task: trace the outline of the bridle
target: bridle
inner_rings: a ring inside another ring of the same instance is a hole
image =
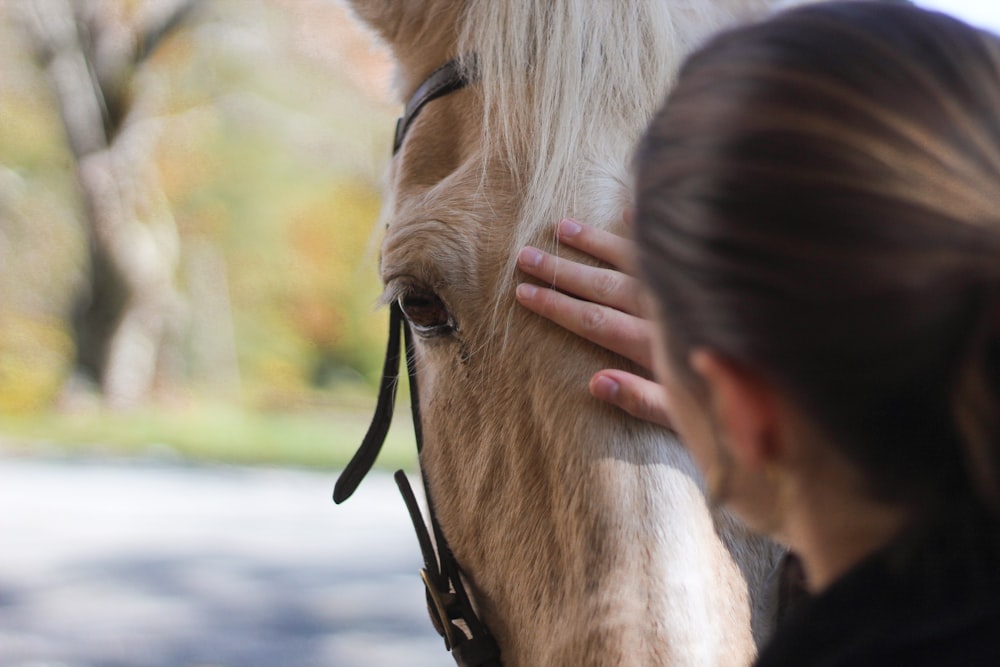
[[[393,145],[393,157],[401,150],[407,131],[425,105],[434,100],[460,90],[477,81],[475,56],[469,56],[463,64],[459,59],[452,59],[432,72],[418,87],[412,95],[405,106],[403,115],[397,120]]]
[[[499,648],[494,638],[473,608],[462,579],[462,572],[440,527],[425,477],[422,474],[433,542],[408,479],[401,469],[394,476],[411,518],[424,561],[420,574],[425,586],[428,608],[432,622],[460,667],[498,667],[502,665]],[[411,398],[411,407],[418,457],[423,445],[415,355],[412,333],[399,304],[395,302],[390,309],[389,335],[380,387],[374,416],[361,445],[336,482],[333,500],[339,504],[351,496],[373,465],[383,445],[391,421],[400,372],[400,331],[402,331]],[[426,104],[476,82],[474,60],[464,66],[454,58],[430,74],[418,87],[406,105],[404,113],[397,122],[393,150],[394,156],[400,151],[411,124]]]

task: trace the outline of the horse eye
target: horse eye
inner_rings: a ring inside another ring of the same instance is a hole
[[[454,322],[446,307],[439,297],[431,291],[420,290],[406,293],[398,298],[399,306],[416,333],[424,337],[432,337],[449,335],[455,330]]]

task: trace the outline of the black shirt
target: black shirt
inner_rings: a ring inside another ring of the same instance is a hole
[[[817,596],[792,612],[760,655],[755,667],[1000,667],[1000,530],[994,522],[963,530],[953,526],[901,540],[864,561]]]

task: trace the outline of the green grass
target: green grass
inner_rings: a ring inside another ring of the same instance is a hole
[[[189,460],[245,464],[303,466],[330,469],[343,468],[363,439],[371,414],[367,411],[351,408],[286,412],[253,412],[228,405],[180,409],[150,408],[124,413],[94,411],[85,413],[0,416],[0,448],[10,453],[24,455],[55,449],[68,454],[128,456],[150,456],[177,455]],[[411,422],[406,414],[401,413],[394,422],[376,466],[383,469],[410,468],[415,467],[416,453]]]

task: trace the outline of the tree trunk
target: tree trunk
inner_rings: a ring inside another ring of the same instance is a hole
[[[130,407],[147,398],[156,383],[163,360],[180,356],[169,349],[180,345],[179,327],[184,318],[185,301],[174,284],[180,249],[175,226],[152,163],[158,124],[154,119],[140,119],[129,103],[128,84],[132,73],[154,44],[175,25],[191,3],[172,5],[176,11],[164,13],[160,21],[140,34],[111,15],[103,25],[95,11],[84,18],[81,6],[66,0],[28,0],[24,18],[52,88],[72,155],[88,228],[91,269],[89,288],[81,297],[73,319],[79,369],[99,380],[106,403],[113,407]]]

